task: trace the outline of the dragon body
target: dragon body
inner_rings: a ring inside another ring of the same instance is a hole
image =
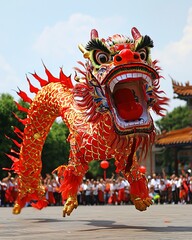
[[[139,162],[140,158],[144,158],[147,151],[154,142],[155,130],[149,111],[151,107],[156,113],[161,115],[164,109],[162,105],[167,103],[167,98],[160,96],[159,83],[160,77],[157,61],[151,61],[150,50],[153,46],[153,42],[149,36],[142,36],[137,29],[133,27],[132,32],[133,39],[116,34],[106,39],[100,39],[96,30],[91,30],[91,38],[86,46],[78,45],[86,60],[85,64],[79,62],[82,69],[76,68],[75,78],[77,82],[74,86],[70,77],[65,76],[61,68],[59,78],[54,77],[45,66],[48,81],[41,78],[35,73],[31,75],[40,83],[41,89],[35,88],[27,77],[31,92],[37,94],[32,101],[21,89],[17,94],[30,104],[29,109],[25,109],[18,104],[18,109],[27,112],[27,119],[19,119],[24,125],[24,131],[15,128],[15,132],[22,140],[21,144],[17,143],[20,149],[18,156],[8,155],[13,161],[12,169],[19,175],[18,186],[18,196],[13,209],[13,214],[18,214],[28,201],[35,200],[31,206],[41,209],[47,205],[44,188],[41,181],[41,152],[47,135],[53,123],[58,116],[62,117],[70,132],[68,139],[70,146],[70,151],[68,165],[59,166],[56,170],[61,180],[60,192],[65,203],[62,216],[69,215],[77,205],[77,191],[88,168],[88,164],[93,160],[104,160],[114,158],[117,171],[122,173],[129,182],[131,187],[131,197],[136,209],[143,211],[153,203],[148,195],[147,182],[145,176],[140,169]],[[140,147],[141,156],[137,158],[136,153]]]

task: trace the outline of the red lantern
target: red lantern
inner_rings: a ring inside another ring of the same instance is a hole
[[[100,165],[102,169],[107,169],[109,166],[109,162],[105,160],[101,161]]]
[[[139,171],[144,174],[146,173],[146,167],[144,166],[140,166]]]
[[[106,160],[102,160],[104,161],[101,161],[100,165],[103,170],[104,168],[104,180],[106,180],[106,170],[109,166],[109,162]]]

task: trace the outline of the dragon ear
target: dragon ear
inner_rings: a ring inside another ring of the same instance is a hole
[[[98,33],[96,29],[92,29],[91,32],[90,36],[91,34],[91,40],[96,38],[100,38],[99,37]]]
[[[141,38],[143,37],[141,35],[137,28],[133,27],[131,30],[132,35],[134,40],[137,41]]]

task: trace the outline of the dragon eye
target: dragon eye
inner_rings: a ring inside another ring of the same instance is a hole
[[[95,60],[98,65],[99,65],[109,62],[110,60],[111,59],[109,54],[104,52],[98,51],[96,51],[95,56]]]
[[[147,50],[146,49],[142,49],[138,51],[140,55],[141,60],[146,61],[148,56],[147,57],[148,53],[147,55]]]

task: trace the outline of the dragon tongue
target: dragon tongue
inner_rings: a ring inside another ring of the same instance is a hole
[[[143,109],[142,105],[138,102],[135,101],[135,98],[132,90],[127,88],[121,88],[117,90],[116,90],[113,96],[115,103],[115,105],[119,115],[123,120],[128,121],[134,121],[139,119],[142,114],[143,110]]]

